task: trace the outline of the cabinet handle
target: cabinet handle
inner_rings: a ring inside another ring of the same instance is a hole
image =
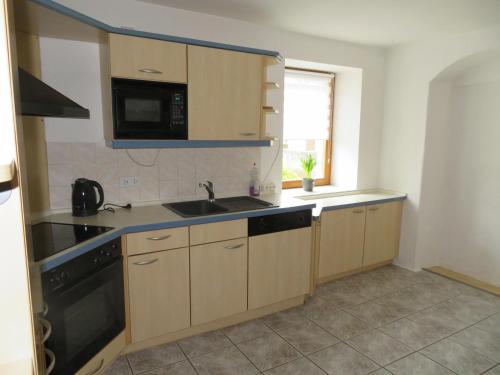
[[[223,247],[226,249],[233,250],[231,249],[236,249],[240,248],[244,246],[244,244],[239,244],[237,245],[231,245]]]
[[[239,135],[246,136],[254,136],[257,134],[254,132],[240,132]]]
[[[56,360],[55,354],[50,349],[46,348],[44,348],[44,350],[45,354],[49,357],[50,361],[50,363],[46,368],[46,370],[45,375],[49,375],[54,369]]]
[[[51,335],[52,331],[52,327],[51,323],[47,320],[42,318],[39,318],[39,321],[43,328],[45,328],[45,332],[43,333],[42,342],[43,343],[45,343]]]
[[[162,72],[158,70],[154,69],[144,68],[146,69],[139,69],[139,72],[151,74],[162,74]]]
[[[363,213],[364,213],[364,210],[362,209],[358,209],[351,211],[356,214]]]
[[[104,364],[104,359],[101,359],[101,360],[98,367],[94,370],[91,371],[86,374],[87,375],[93,375],[100,371],[102,368]]]
[[[164,240],[169,238],[171,237],[170,233],[169,235],[166,235],[158,237],[151,237],[147,238],[147,240],[156,241]]]
[[[371,211],[376,211],[380,208],[378,207],[372,207],[367,210]]]
[[[144,261],[136,262],[132,263],[135,265],[143,266],[141,265],[148,265],[154,263],[158,261],[158,258],[154,259]]]
[[[43,304],[43,309],[42,314],[41,312],[42,317],[46,317],[48,313],[49,309],[48,304],[46,303]]]

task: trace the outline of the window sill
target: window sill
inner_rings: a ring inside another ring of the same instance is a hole
[[[283,189],[281,194],[287,197],[299,197],[319,195],[325,194],[338,193],[342,196],[342,193],[351,192],[355,191],[355,189],[343,188],[332,185],[323,185],[321,186],[315,186],[312,192],[307,192],[300,188]]]

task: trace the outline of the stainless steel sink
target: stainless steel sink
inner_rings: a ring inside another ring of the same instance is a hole
[[[256,210],[265,208],[276,207],[271,203],[251,197],[245,196],[238,197],[222,198],[211,202],[207,200],[202,200],[168,203],[162,205],[183,217],[191,217],[202,216],[226,213]]]

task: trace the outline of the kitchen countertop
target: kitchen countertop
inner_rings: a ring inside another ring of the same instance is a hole
[[[309,209],[313,209],[313,217],[317,220],[322,212],[331,210],[392,201],[406,199],[406,194],[378,190],[356,191],[337,191],[329,192],[329,189],[319,189],[311,194],[299,189],[294,189],[280,194],[262,196],[258,198],[272,203],[277,206],[257,210],[187,218],[182,217],[164,207],[160,203],[144,206],[136,206],[129,210],[125,209],[116,209],[115,212],[101,211],[96,216],[82,217],[73,217],[70,212],[66,213],[59,213],[44,217],[40,221],[59,223],[91,225],[113,227],[112,230],[60,252],[38,262],[42,272],[52,269],[67,261],[75,258],[107,242],[124,234],[170,228],[255,217]]]

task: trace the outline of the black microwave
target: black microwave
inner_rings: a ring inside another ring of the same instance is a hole
[[[135,139],[154,140],[163,139],[186,140],[188,135],[187,116],[187,84],[158,82],[113,78],[112,83],[113,113],[113,130],[115,139]]]

